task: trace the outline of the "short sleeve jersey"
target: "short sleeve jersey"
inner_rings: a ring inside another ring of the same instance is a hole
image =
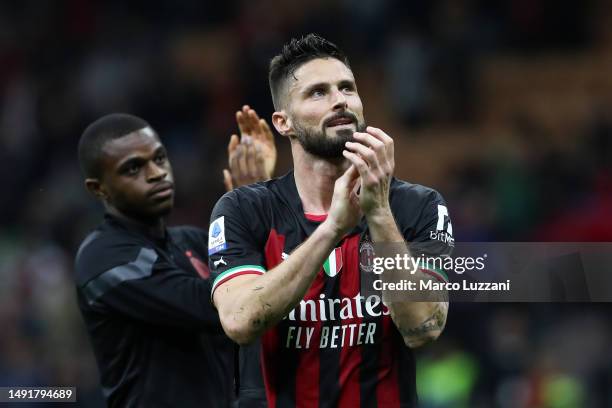
[[[267,402],[271,408],[332,406],[343,407],[414,407],[417,401],[414,357],[391,320],[388,310],[377,295],[361,295],[360,244],[370,238],[365,219],[340,241],[320,270],[302,301],[277,325],[265,332],[257,344],[241,350],[241,393],[245,385],[250,393],[257,385],[257,369],[260,358]],[[283,177],[237,189],[224,195],[214,208],[209,229],[209,264],[214,277],[213,290],[222,290],[223,284],[239,275],[273,273],[272,269],[290,255],[292,251],[309,237],[326,216],[305,214],[297,190],[292,171]],[[390,201],[392,212],[400,231],[407,242],[433,242],[441,253],[453,246],[452,229],[446,205],[440,194],[433,189],[393,179],[391,184]],[[443,272],[428,271],[441,281],[447,279]]]

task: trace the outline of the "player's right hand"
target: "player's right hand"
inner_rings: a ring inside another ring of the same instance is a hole
[[[357,225],[362,216],[359,199],[357,192],[360,185],[359,180],[359,173],[355,166],[351,165],[342,176],[337,179],[335,183],[332,201],[326,221],[339,236],[346,234]]]

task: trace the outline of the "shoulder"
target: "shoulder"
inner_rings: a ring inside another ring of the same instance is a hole
[[[440,228],[440,219],[444,225],[448,224],[449,232],[451,231],[449,215],[445,200],[439,192],[432,188],[395,179],[391,183],[390,202],[392,212],[407,240],[422,238],[432,230]]]
[[[394,209],[403,209],[422,210],[429,204],[445,203],[441,194],[433,188],[417,184],[410,183],[399,179],[393,178],[390,188],[390,196],[391,204]]]
[[[217,202],[213,211],[213,217],[221,215],[226,212],[235,213],[240,213],[247,218],[256,217],[266,212],[270,208],[279,204],[279,199],[284,194],[286,179],[287,175],[282,177],[239,187],[224,194]]]
[[[226,199],[235,202],[244,202],[259,203],[271,199],[274,195],[274,191],[279,183],[279,179],[273,179],[239,187],[229,192],[222,196],[221,200]]]
[[[149,259],[158,257],[152,248],[148,248],[148,252],[143,253],[142,250],[147,248],[146,242],[134,234],[124,231],[101,226],[89,234],[83,241],[75,257],[75,269],[77,286],[81,286],[105,271],[120,265],[126,264],[134,261],[141,256],[145,256]]]

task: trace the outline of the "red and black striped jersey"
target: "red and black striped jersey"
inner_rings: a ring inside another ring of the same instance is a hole
[[[255,401],[262,374],[269,407],[411,407],[416,405],[415,361],[412,352],[404,343],[379,295],[364,294],[361,287],[360,252],[363,243],[369,240],[368,227],[364,219],[338,243],[317,275],[306,295],[286,317],[274,327],[265,332],[257,344],[241,349],[240,368],[241,406],[253,406],[245,400]],[[305,214],[295,183],[293,171],[280,178],[236,189],[224,195],[214,208],[209,229],[209,264],[214,277],[213,292],[229,280],[239,275],[273,273],[272,269],[289,256],[294,249],[307,239],[327,215]],[[391,209],[400,231],[407,242],[433,242],[442,253],[452,246],[452,229],[444,200],[438,192],[429,188],[394,179],[391,183],[390,198]]]

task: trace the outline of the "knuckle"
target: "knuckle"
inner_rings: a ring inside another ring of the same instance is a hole
[[[385,147],[385,143],[377,139],[374,139],[374,137],[372,143],[375,149],[381,149]]]
[[[375,152],[371,149],[367,149],[367,151],[363,153],[365,157],[370,160],[376,157]]]

